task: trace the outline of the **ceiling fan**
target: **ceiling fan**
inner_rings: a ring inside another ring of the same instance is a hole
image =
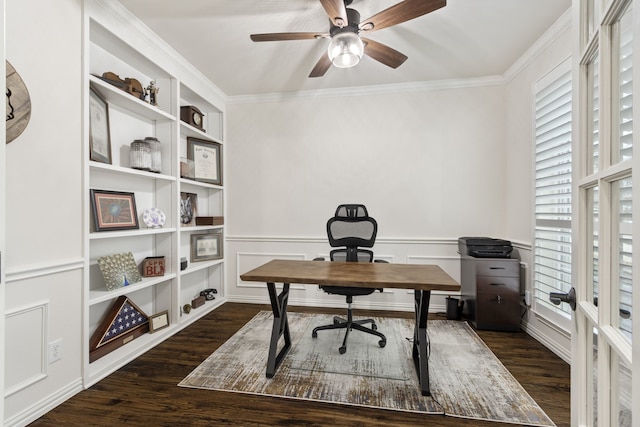
[[[332,64],[340,68],[345,68],[357,65],[364,53],[383,64],[395,69],[407,60],[407,56],[381,43],[360,36],[360,32],[371,32],[399,24],[429,13],[445,6],[447,0],[404,0],[380,12],[365,20],[361,20],[359,12],[354,9],[347,8],[354,0],[319,0],[329,17],[330,23],[329,33],[300,32],[253,34],[249,37],[255,42],[296,40],[313,39],[331,39],[328,50],[323,55],[310,73],[309,77],[320,77],[324,75]]]

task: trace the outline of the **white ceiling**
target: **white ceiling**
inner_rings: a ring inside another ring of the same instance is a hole
[[[407,55],[409,60],[394,70],[366,56],[356,67],[349,69],[330,68],[323,78],[307,78],[310,72],[327,47],[327,39],[254,43],[248,37],[254,33],[289,32],[328,32],[329,22],[319,0],[119,0],[124,5],[229,96],[302,91],[333,88],[472,78],[501,75],[571,6],[571,0],[449,0],[444,8],[402,24],[368,33],[368,38],[385,44]],[[401,0],[354,0],[350,7],[359,11],[363,20]]]

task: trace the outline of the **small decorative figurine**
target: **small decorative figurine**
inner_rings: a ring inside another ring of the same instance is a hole
[[[158,93],[160,89],[155,85],[155,81],[151,81],[146,89],[149,95],[149,103],[152,105],[157,106],[157,93]]]
[[[181,198],[180,203],[180,219],[182,224],[190,224],[193,219],[193,212],[192,199],[188,194],[185,198]]]

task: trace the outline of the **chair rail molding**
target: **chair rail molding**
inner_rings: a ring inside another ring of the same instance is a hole
[[[328,243],[326,236],[319,237],[315,236],[254,236],[226,235],[226,242],[237,242],[241,243],[250,242],[289,243]],[[376,244],[419,244],[442,245],[457,245],[458,238],[444,238],[422,237],[418,238],[414,237],[381,237],[377,236]]]
[[[6,272],[6,280],[7,284],[18,281],[26,280],[39,277],[62,273],[70,271],[83,269],[84,265],[84,258],[75,258],[73,259],[65,260],[48,263],[21,266],[17,268],[9,269]]]

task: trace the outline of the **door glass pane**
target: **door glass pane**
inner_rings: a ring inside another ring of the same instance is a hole
[[[612,225],[612,241],[614,245],[612,252],[614,258],[612,264],[614,283],[618,283],[618,293],[612,295],[612,319],[613,325],[618,327],[627,340],[632,341],[632,324],[631,320],[632,308],[632,226],[633,222],[632,209],[632,178],[625,178],[613,183],[612,192],[612,206],[614,210]]]
[[[614,30],[617,34],[616,40],[618,44],[611,50],[617,53],[617,63],[618,87],[618,138],[617,149],[614,145],[614,150],[612,158],[614,162],[626,160],[632,157],[633,112],[632,108],[633,104],[632,77],[632,23],[631,8],[628,9],[616,25]]]
[[[585,234],[591,241],[591,250],[587,256],[588,267],[587,272],[592,276],[587,280],[588,292],[587,297],[597,306],[598,302],[599,288],[599,244],[598,229],[599,223],[598,186],[586,190],[587,211],[592,215],[587,215],[587,229]]]
[[[611,426],[632,427],[632,373],[630,365],[625,362],[620,356],[619,358],[613,350],[612,353],[612,368],[614,372],[612,372],[612,394],[611,411],[612,417]]]
[[[589,136],[590,140],[588,147],[588,173],[594,173],[598,171],[599,155],[599,141],[600,137],[599,132],[600,121],[599,108],[599,92],[600,88],[599,63],[599,57],[596,52],[592,62],[587,65],[587,74],[589,89],[588,100],[589,100],[590,128]]]

